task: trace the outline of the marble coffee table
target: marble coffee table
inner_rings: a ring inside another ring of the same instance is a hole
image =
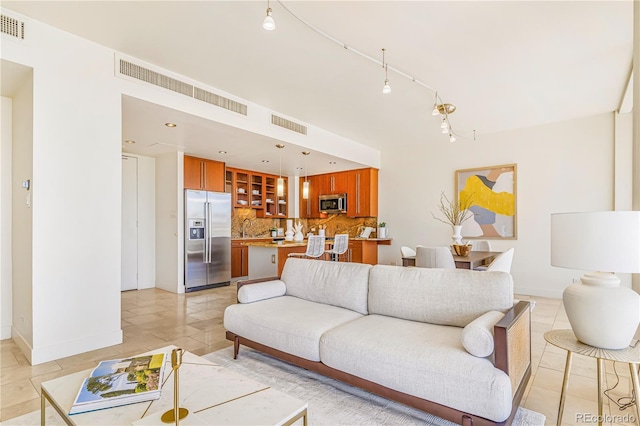
[[[208,361],[189,352],[185,352],[179,372],[179,388],[180,406],[189,410],[189,416],[179,421],[180,425],[291,425],[301,419],[303,425],[307,425],[307,403],[282,393],[262,384]],[[68,425],[164,425],[159,419],[164,412],[173,408],[173,375],[163,383],[161,398],[157,400],[73,415],[68,414],[78,391],[83,381],[90,373],[90,369],[41,383],[41,424],[45,426],[45,409],[47,400]],[[166,346],[147,353],[165,352],[170,355],[175,346]],[[167,376],[171,371],[170,356],[168,356]]]

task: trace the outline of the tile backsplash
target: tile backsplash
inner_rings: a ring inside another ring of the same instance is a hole
[[[331,237],[338,233],[348,233],[351,238],[356,237],[363,227],[367,226],[372,227],[377,230],[377,217],[357,218],[350,218],[344,215],[329,215],[324,219],[292,219],[294,224],[298,221],[303,224],[303,231],[305,235],[311,232],[317,235],[321,225],[325,228],[325,235]],[[232,238],[240,238],[242,235],[242,222],[248,219],[245,225],[245,233],[246,237],[258,237],[271,238],[270,231],[271,227],[282,228],[286,232],[286,219],[256,218],[256,210],[252,209],[234,208],[232,216]],[[370,236],[375,237],[375,231]]]

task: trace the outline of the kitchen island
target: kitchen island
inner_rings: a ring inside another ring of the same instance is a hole
[[[248,247],[248,279],[256,279],[270,277],[280,276],[284,267],[284,265],[290,253],[304,253],[306,250],[306,240],[302,242],[282,241],[279,244],[274,242],[264,241],[245,241],[241,243]],[[379,244],[388,245],[392,244],[390,238],[381,239],[375,238],[350,238],[349,243],[349,258],[351,262],[360,263],[377,264],[378,258],[377,247]],[[328,239],[326,249],[329,250],[332,240]]]

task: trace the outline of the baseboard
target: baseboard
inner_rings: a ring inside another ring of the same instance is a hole
[[[90,336],[85,338],[68,341],[60,341],[55,344],[46,347],[31,349],[31,357],[27,356],[32,366],[54,360],[106,347],[119,344],[123,342],[123,338],[122,329],[116,331]]]
[[[556,290],[549,290],[537,288],[523,287],[515,286],[514,291],[515,295],[525,295],[541,297],[557,299],[561,299],[564,288],[559,288]]]
[[[32,348],[31,346],[16,328],[12,327],[11,334],[12,334],[12,338],[14,342],[18,347],[27,359],[31,365],[33,365],[32,361]]]

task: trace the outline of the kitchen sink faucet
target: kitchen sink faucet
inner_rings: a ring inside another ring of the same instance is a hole
[[[252,222],[249,218],[245,218],[242,223],[242,238],[245,238],[246,236],[246,223],[249,222],[249,226],[253,225],[252,224]]]

